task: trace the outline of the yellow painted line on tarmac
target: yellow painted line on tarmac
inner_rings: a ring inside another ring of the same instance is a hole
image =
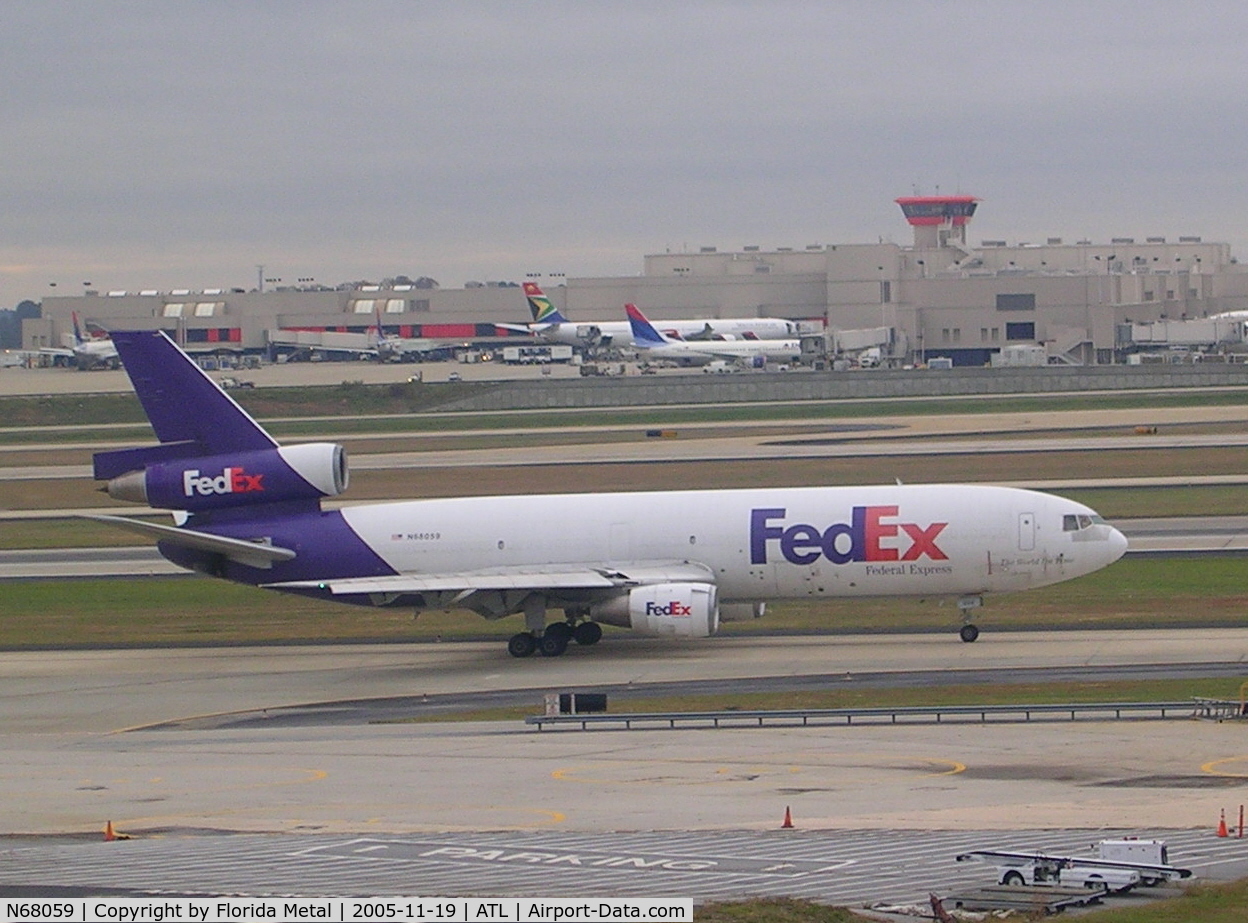
[[[966,772],[967,768],[966,764],[957,761],[938,758],[921,758],[921,761],[937,765],[944,764],[951,768],[927,773],[931,776],[937,776],[954,775]]]
[[[1236,756],[1207,762],[1201,766],[1201,771],[1216,776],[1232,778],[1248,778],[1248,756]],[[1243,763],[1243,769],[1239,771],[1232,771],[1222,768],[1226,764]]]

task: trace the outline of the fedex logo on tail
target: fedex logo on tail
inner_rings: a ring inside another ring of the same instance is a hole
[[[917,523],[896,521],[899,511],[898,506],[864,506],[853,508],[850,522],[836,523],[821,529],[813,525],[798,523],[785,526],[786,508],[752,509],[750,523],[750,556],[752,564],[767,564],[771,542],[777,542],[781,556],[789,563],[801,566],[813,564],[822,556],[834,564],[857,562],[914,561],[924,557],[934,560],[948,560],[935,540],[947,526],[947,522],[932,523],[925,526]]]
[[[183,471],[183,494],[187,497],[256,492],[265,490],[261,482],[264,474],[247,474],[243,467],[225,467],[220,476],[202,475],[198,469],[191,469]]]

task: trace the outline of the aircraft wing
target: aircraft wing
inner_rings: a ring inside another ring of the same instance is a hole
[[[710,323],[706,323],[702,329],[682,336],[674,336],[674,338],[681,339],[688,341],[712,341],[716,339],[716,334]]]
[[[542,567],[510,567],[435,574],[402,574],[390,576],[271,583],[264,586],[273,589],[328,589],[333,595],[451,592],[467,595],[478,591],[535,590],[576,590],[609,589],[657,583],[690,581],[713,582],[713,574],[703,565],[685,562],[648,562],[635,565],[565,564]]]
[[[725,351],[721,351],[713,349],[707,349],[699,345],[697,352],[706,356],[731,361],[736,361],[747,360],[751,358],[751,354],[742,354],[741,352]]]

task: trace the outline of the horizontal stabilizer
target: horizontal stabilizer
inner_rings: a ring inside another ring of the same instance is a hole
[[[186,458],[193,458],[200,454],[199,444],[195,442],[170,442],[152,446],[98,452],[93,454],[94,480],[110,480],[128,472],[142,470],[146,465],[174,461]]]
[[[246,566],[267,568],[278,562],[288,561],[297,556],[293,550],[260,543],[225,537],[172,526],[107,515],[85,515],[84,518],[112,525],[171,544],[196,550],[217,553]]]

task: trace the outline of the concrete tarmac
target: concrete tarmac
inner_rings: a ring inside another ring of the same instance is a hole
[[[397,833],[466,830],[707,830],[775,827],[788,805],[808,828],[997,829],[1108,826],[1190,827],[1216,823],[1217,811],[1233,804],[1248,777],[1248,751],[1240,724],[1192,720],[538,733],[520,723],[264,724],[265,710],[313,703],[497,689],[530,689],[536,714],[543,693],[601,685],[706,678],[738,679],[746,689],[754,676],[831,674],[850,687],[857,671],[922,669],[967,670],[1152,663],[1242,663],[1248,679],[1248,630],[987,633],[973,646],[944,635],[713,639],[697,643],[609,642],[552,660],[515,661],[496,644],[473,643],[334,647],[0,653],[0,774],[7,793],[4,830],[45,835],[98,831],[107,819],[130,831],[207,829],[236,831]],[[253,711],[259,719],[243,724],[183,719],[235,711]]]
[[[422,363],[328,362],[299,362],[295,363],[266,364],[257,369],[228,370],[208,374],[216,380],[231,377],[253,382],[256,387],[295,387],[336,385],[346,382],[373,384],[407,383],[409,377],[419,374],[425,382],[446,382],[453,371],[465,381],[488,381],[580,377],[579,367],[568,364],[550,364],[544,374],[542,366],[505,365],[498,363],[474,363],[444,362]],[[97,370],[89,372],[59,368],[31,369],[9,367],[0,369],[0,395],[28,395],[129,392],[133,387],[124,370]]]

